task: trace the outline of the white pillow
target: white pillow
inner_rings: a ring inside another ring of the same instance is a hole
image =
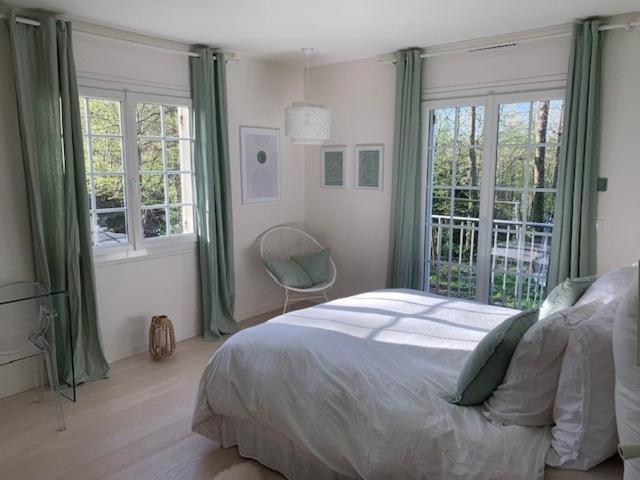
[[[640,367],[636,366],[636,348],[638,323],[638,277],[636,276],[626,293],[620,300],[620,304],[616,314],[613,335],[613,340],[615,367],[615,405],[618,431],[621,443],[634,444],[640,444],[640,410],[638,401],[640,389]],[[640,459],[624,460],[624,480],[640,480]]]
[[[624,267],[612,270],[600,278],[590,286],[584,294],[576,304],[578,306],[596,300],[600,300],[606,304],[625,292],[629,285],[633,280],[638,270],[638,266],[631,266],[629,267]]]
[[[582,470],[590,469],[616,453],[618,441],[614,405],[614,364],[612,342],[612,334],[618,298],[601,307],[589,320],[571,328],[561,370],[553,413],[555,425],[552,429],[551,447],[547,455],[547,464],[555,467]]]
[[[553,425],[553,408],[563,356],[569,338],[569,325],[587,321],[599,308],[600,302],[564,309],[536,322],[524,335],[516,348],[503,382],[483,405],[482,412],[492,422],[505,425],[540,426]]]

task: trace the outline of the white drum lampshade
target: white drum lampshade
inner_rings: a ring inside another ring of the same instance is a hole
[[[285,134],[290,137],[293,143],[300,144],[321,144],[330,138],[331,120],[331,111],[319,105],[315,105],[302,102],[295,102],[285,110]]]
[[[323,143],[330,138],[331,120],[331,111],[322,105],[313,104],[308,101],[309,87],[310,59],[313,49],[304,47],[303,52],[305,56],[306,63],[304,71],[304,102],[293,102],[291,106],[286,109],[285,114],[285,134],[290,137],[293,143],[300,144],[318,145]]]

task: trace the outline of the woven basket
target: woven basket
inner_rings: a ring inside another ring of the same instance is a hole
[[[170,319],[165,315],[153,316],[151,323],[149,333],[149,353],[153,359],[158,360],[171,356],[175,350],[175,335],[173,325]]]

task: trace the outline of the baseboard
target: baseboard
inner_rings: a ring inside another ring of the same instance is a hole
[[[284,305],[283,300],[279,300],[253,309],[239,312],[235,312],[235,318],[237,322],[240,322],[256,316],[271,312],[280,309],[281,311]]]
[[[111,363],[146,352],[148,349],[148,342],[134,345],[113,351],[105,352],[105,355],[109,363]],[[176,341],[179,341],[198,336],[202,334],[202,328],[199,326],[192,326],[176,329],[175,332]]]

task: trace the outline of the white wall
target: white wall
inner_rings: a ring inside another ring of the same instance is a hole
[[[601,226],[598,238],[598,273],[602,274],[616,267],[626,265],[640,258],[640,217],[637,212],[640,201],[640,123],[638,119],[640,108],[640,32],[611,31],[606,34],[603,51],[603,66],[601,116],[601,175],[609,178],[608,192],[599,193],[599,202],[598,215],[601,220]],[[638,20],[639,16],[635,15],[617,21]]]
[[[241,206],[239,144],[239,125],[275,127],[284,130],[284,108],[303,93],[301,70],[263,61],[244,60],[238,64],[228,64],[227,78],[236,271],[236,315],[237,321],[279,307],[283,301],[281,293],[263,271],[253,244],[258,235],[272,226],[285,223],[304,224],[304,149],[293,145],[282,136],[282,201],[274,204]],[[177,339],[192,337],[201,333],[201,326],[197,258],[195,246],[191,250],[106,263],[96,263],[96,276],[99,323],[106,355],[110,362],[146,350],[148,325],[152,314],[166,313],[174,322]],[[150,89],[156,93],[190,96],[188,57],[139,48],[134,45],[85,35],[76,30],[73,43],[80,85],[141,91]],[[0,72],[0,224],[0,283],[33,278],[27,206],[20,152],[12,74],[11,69],[3,68]],[[18,367],[0,367],[0,397],[30,387],[29,363]],[[11,65],[7,30],[2,22],[0,29],[0,63]],[[11,333],[0,329],[0,338]]]
[[[384,287],[387,263],[388,231],[390,212],[395,74],[394,67],[378,65],[377,59],[370,59],[312,68],[311,81],[312,100],[325,104],[332,112],[332,135],[328,145],[347,145],[346,164],[346,189],[325,189],[321,187],[321,156],[319,147],[306,147],[307,174],[306,179],[306,219],[309,226],[325,244],[330,246],[338,269],[336,285],[332,296],[339,297],[363,291]],[[354,144],[384,143],[384,183],[382,191],[354,189]]]
[[[239,63],[228,65],[227,82],[229,113],[229,134],[233,202],[236,281],[236,319],[244,319],[282,306],[284,301],[281,291],[266,274],[258,256],[256,241],[261,234],[275,225],[286,224],[302,225],[305,221],[305,202],[304,183],[305,173],[304,150],[302,146],[292,144],[284,134],[284,110],[293,101],[302,97],[302,69],[288,67],[274,63],[244,60]],[[273,203],[241,205],[240,126],[276,127],[280,129],[282,173],[281,201]]]

